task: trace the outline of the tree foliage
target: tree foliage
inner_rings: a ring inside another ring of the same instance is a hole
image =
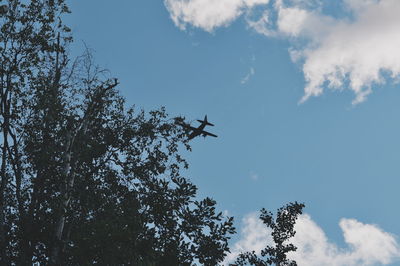
[[[91,264],[108,265],[191,265],[195,263],[214,265],[222,261],[229,250],[227,241],[234,232],[233,219],[225,217],[215,209],[216,202],[209,198],[199,200],[196,196],[197,187],[179,173],[189,165],[179,154],[179,150],[190,149],[187,139],[187,133],[179,125],[185,118],[169,118],[163,108],[147,113],[126,107],[125,100],[118,93],[118,80],[109,77],[109,73],[94,65],[90,50],[74,60],[67,52],[68,45],[72,40],[69,28],[62,23],[62,15],[69,12],[64,0],[0,1],[0,131],[0,265],[30,265],[37,262],[46,265],[87,265]]]
[[[275,220],[272,213],[263,208],[261,211],[260,218],[265,225],[272,230],[272,239],[274,243],[274,246],[267,245],[261,252],[261,257],[257,256],[256,251],[241,253],[236,261],[234,265],[249,265],[263,266],[267,265],[288,266],[297,266],[296,262],[287,258],[287,253],[296,251],[297,249],[294,245],[288,242],[295,234],[294,226],[299,215],[302,214],[302,210],[305,206],[304,204],[295,202],[294,203],[290,203],[285,206],[278,209]]]

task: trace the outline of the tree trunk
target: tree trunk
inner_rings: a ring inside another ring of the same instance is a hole
[[[1,179],[0,188],[0,252],[1,256],[0,261],[3,266],[8,264],[6,231],[5,202],[5,194],[8,181],[8,177],[6,171],[7,164],[8,142],[9,121],[10,113],[10,108],[9,104],[8,95],[10,90],[11,82],[9,76],[7,76],[6,83],[6,88],[3,87],[1,93],[1,102],[0,106],[1,110],[1,114],[3,121],[1,129],[3,133],[3,141],[1,149],[1,160],[0,175]]]
[[[81,137],[86,135],[93,114],[99,106],[105,93],[119,84],[115,79],[113,83],[105,84],[106,86],[101,86],[97,88],[85,111],[78,127],[74,130],[68,132],[65,143],[66,150],[63,157],[64,165],[62,176],[63,183],[61,189],[61,195],[62,199],[60,216],[56,220],[55,234],[54,237],[55,239],[50,258],[51,265],[61,265],[61,261],[63,246],[65,245],[64,237],[63,239],[67,211],[72,197],[71,193],[74,187],[75,177],[75,166],[77,162],[77,158],[72,159],[74,151],[75,140],[79,133]]]
[[[60,255],[63,245],[64,245],[63,240],[63,233],[65,225],[66,213],[71,199],[71,195],[70,193],[73,188],[74,179],[74,175],[71,171],[72,145],[72,139],[71,134],[67,139],[67,147],[71,147],[65,152],[64,160],[65,164],[64,169],[62,174],[64,183],[61,190],[62,195],[61,212],[57,220],[55,230],[55,241],[52,249],[51,256],[50,260],[52,265],[60,265],[61,263],[60,259]]]

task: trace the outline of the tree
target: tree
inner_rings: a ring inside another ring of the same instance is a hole
[[[256,251],[241,253],[239,256],[234,265],[247,265],[247,264],[259,266],[269,265],[286,266],[297,266],[296,262],[291,260],[287,259],[287,253],[296,251],[297,249],[294,245],[288,242],[295,234],[294,226],[299,215],[302,214],[302,210],[305,206],[304,204],[295,202],[294,203],[290,203],[283,207],[279,208],[275,220],[272,213],[263,208],[261,211],[260,218],[264,224],[272,230],[272,238],[275,245],[271,246],[267,245],[267,247],[261,251],[261,257],[257,256]]]
[[[10,261],[18,255],[13,251],[15,243],[13,235],[19,230],[28,230],[28,225],[32,212],[24,202],[30,194],[25,191],[28,187],[29,180],[23,178],[24,171],[23,166],[25,159],[22,149],[23,124],[27,121],[29,111],[26,107],[29,102],[33,90],[27,89],[41,72],[50,72],[46,67],[50,61],[56,61],[53,55],[60,55],[60,46],[56,46],[57,41],[68,42],[69,36],[65,35],[61,41],[56,33],[66,33],[70,30],[57,20],[58,15],[69,11],[62,1],[32,1],[28,3],[14,0],[10,0],[0,7],[0,19],[1,23],[0,34],[0,126],[1,133],[0,200],[0,264],[8,265]],[[60,76],[54,76],[54,86]],[[57,57],[58,63],[63,58]],[[53,67],[52,73],[56,72]]]
[[[109,77],[109,73],[94,64],[91,52],[87,49],[83,55],[75,59],[68,55],[67,48],[72,39],[68,27],[62,23],[62,16],[69,11],[63,0],[7,0],[4,8],[0,8],[0,128],[2,136],[0,140],[1,163],[0,170],[0,265],[29,265],[33,263],[56,265],[76,264],[189,265],[198,262],[205,265],[214,265],[222,261],[228,250],[228,239],[235,231],[232,218],[227,218],[215,209],[216,202],[208,197],[202,200],[196,198],[197,187],[180,174],[180,169],[189,167],[187,163],[180,155],[178,150],[190,148],[185,130],[180,126],[184,121],[183,117],[169,118],[164,108],[147,113],[126,107],[125,101],[118,93],[118,80]]]

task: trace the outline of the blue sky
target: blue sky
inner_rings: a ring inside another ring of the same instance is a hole
[[[74,53],[81,49],[83,41],[96,52],[96,61],[111,71],[121,82],[120,88],[128,103],[147,110],[165,106],[171,115],[184,115],[189,120],[202,119],[206,113],[215,127],[209,130],[219,138],[197,138],[192,141],[193,152],[186,154],[191,167],[185,174],[198,186],[200,196],[210,196],[217,200],[219,209],[234,216],[239,232],[253,221],[254,213],[263,207],[273,210],[291,201],[297,200],[306,204],[306,216],[301,219],[301,229],[316,234],[322,229],[330,243],[320,238],[313,243],[332,245],[326,248],[336,249],[331,257],[326,255],[327,250],[315,251],[315,255],[322,257],[320,262],[307,262],[307,252],[295,258],[304,265],[398,265],[400,254],[397,242],[400,235],[398,203],[400,199],[400,93],[398,81],[400,74],[400,20],[394,15],[400,12],[400,2],[393,0],[359,0],[325,1],[299,0],[219,0],[178,0],[152,1],[144,0],[126,1],[87,0],[71,2],[72,14],[67,18],[75,37]],[[239,234],[231,244],[238,250],[250,246],[252,232]],[[296,242],[300,246],[308,242],[303,233]],[[363,242],[382,249],[369,250]]]

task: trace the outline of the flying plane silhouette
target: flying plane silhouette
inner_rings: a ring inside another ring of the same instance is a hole
[[[187,128],[192,131],[189,136],[188,138],[189,140],[192,139],[197,136],[201,135],[204,137],[208,136],[217,137],[217,135],[211,133],[204,130],[204,129],[206,125],[213,126],[215,125],[207,121],[207,115],[205,115],[204,120],[196,120],[201,123],[197,128],[195,127],[193,127],[188,124],[180,124],[183,126],[186,128]]]

